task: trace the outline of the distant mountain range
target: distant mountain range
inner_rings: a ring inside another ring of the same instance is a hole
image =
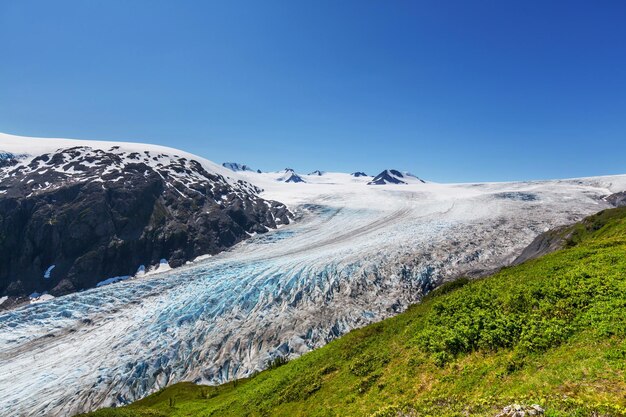
[[[402,172],[395,169],[385,169],[377,175],[371,180],[367,182],[367,185],[391,185],[415,183],[425,183],[425,181],[414,175],[407,172]],[[274,173],[266,173],[276,175],[275,181],[290,183],[308,183],[307,177],[313,177],[332,176],[339,173],[328,173],[320,170],[316,170],[306,175],[297,174],[292,168],[286,168],[285,170]],[[225,167],[230,169],[235,172],[247,171],[250,172],[256,172],[244,164],[229,162],[221,164]],[[363,172],[358,171],[350,174],[353,178],[372,178]],[[261,171],[255,171],[261,175]]]

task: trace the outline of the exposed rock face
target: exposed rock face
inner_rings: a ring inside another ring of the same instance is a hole
[[[289,223],[291,214],[283,204],[258,197],[259,189],[243,181],[228,180],[220,174],[208,171],[196,160],[155,152],[123,152],[117,146],[104,150],[82,146],[63,149],[24,160],[5,152],[0,160],[0,295],[21,296],[44,291],[59,295],[91,287],[108,278],[134,274],[142,264],[148,267],[165,258],[173,268],[200,255],[218,253],[255,233],[262,233],[281,224]]]
[[[616,207],[619,207],[626,206],[626,191],[616,193],[612,194],[607,197],[606,198],[607,201]]]
[[[366,184],[371,185],[400,184],[406,184],[411,183],[424,184],[425,181],[414,175],[410,173],[406,172],[401,172],[397,170],[393,169],[387,169],[380,173],[369,182]],[[360,173],[356,173],[351,175],[358,176],[360,175],[354,175]]]
[[[312,172],[307,175],[322,176],[323,174],[323,172],[319,170],[316,170]]]
[[[358,178],[359,177],[364,177],[369,176],[366,173],[358,171],[359,172],[353,172],[351,175]]]
[[[296,174],[293,174],[289,176],[284,182],[289,183],[301,183],[305,182],[300,176]]]
[[[24,157],[24,155],[16,155],[12,153],[8,152],[4,152],[0,151],[0,168],[9,166],[17,164],[19,160],[19,158]]]
[[[278,182],[279,181],[287,183],[303,183],[307,182],[291,168],[286,168],[283,172],[283,174],[278,178]]]
[[[375,185],[396,184],[406,184],[406,181],[404,181],[404,175],[400,172],[396,170],[390,169],[392,170],[385,170],[378,174],[372,181],[368,182],[368,185]]]
[[[569,235],[568,230],[572,226],[562,226],[545,232],[538,235],[522,252],[512,263],[512,265],[517,265],[529,260],[534,259],[549,253],[562,249]]]
[[[576,235],[581,232],[598,230],[603,227],[611,216],[604,216],[611,211],[603,210],[592,216],[587,217],[578,224],[572,225],[560,226],[544,232],[538,235],[522,252],[512,263],[513,266],[524,262],[528,260],[537,258],[544,255],[576,244],[577,239]],[[612,194],[612,196],[625,193],[624,192]],[[624,209],[615,209],[619,211]],[[527,201],[535,201],[533,200],[524,200]]]

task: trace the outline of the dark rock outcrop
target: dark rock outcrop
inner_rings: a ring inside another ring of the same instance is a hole
[[[562,249],[565,245],[569,234],[568,231],[572,226],[564,226],[549,230],[538,235],[522,252],[512,263],[512,265],[517,265],[529,260],[537,258],[549,253]]]
[[[284,180],[284,182],[289,183],[304,183],[305,181],[298,175],[294,173],[295,174],[290,175],[287,179]]]
[[[404,171],[404,173],[394,169],[387,169],[380,173],[369,182],[366,184],[371,185],[400,184],[414,183],[418,182],[421,183],[425,183],[425,181],[410,173]]]
[[[626,211],[626,205],[618,208],[603,210],[593,215],[587,217],[578,223],[557,227],[540,234],[532,241],[512,263],[512,265],[520,264],[528,260],[534,259],[552,252],[568,247],[575,246],[585,234],[599,230],[615,217]]]
[[[0,152],[0,168],[9,166],[14,165],[18,163],[20,157],[24,157],[24,155],[16,155],[12,153],[8,152]]]
[[[366,173],[362,172],[358,171],[360,172],[355,172],[350,174],[354,177],[364,177],[369,176]]]
[[[14,158],[2,159],[11,162],[0,169],[0,294],[17,297],[44,291],[59,295],[91,287],[108,278],[135,274],[139,267],[154,265],[164,258],[174,268],[200,255],[218,253],[255,233],[263,233],[281,224],[289,224],[291,215],[283,204],[258,197],[260,190],[248,183],[229,179],[215,172],[209,172],[196,160],[152,152],[121,152],[117,146],[106,150],[76,147],[38,156],[22,164]]]
[[[285,168],[283,175],[277,180],[287,183],[305,183],[306,181],[292,169],[290,168]]]
[[[402,180],[404,176],[401,172],[392,169],[390,170],[385,170],[378,174],[372,181],[368,182],[368,185],[375,185],[396,184],[406,184],[406,182]]]
[[[606,199],[609,203],[616,207],[621,207],[626,206],[626,191],[622,191],[622,192],[615,193],[608,196]]]

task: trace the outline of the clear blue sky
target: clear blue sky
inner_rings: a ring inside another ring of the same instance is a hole
[[[622,1],[335,1],[223,1],[161,1],[149,0],[63,1],[0,0],[0,131],[24,135],[152,142],[184,149],[219,162],[234,160],[268,171],[291,166],[304,173],[314,169],[347,171],[362,170],[372,174],[388,167],[409,170],[425,178],[438,181],[512,180],[626,173],[626,2]]]

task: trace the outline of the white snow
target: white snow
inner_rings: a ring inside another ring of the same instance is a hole
[[[44,273],[43,278],[45,279],[49,279],[51,277],[51,273],[53,269],[54,269],[56,265],[52,265],[48,267]]]
[[[51,295],[46,292],[40,294],[40,293],[35,292],[29,295],[30,300],[30,304],[36,304],[45,302],[54,299],[55,297]]]
[[[4,297],[0,297],[0,305],[2,305],[8,298],[8,296],[2,296]]]
[[[147,276],[150,275],[160,274],[164,272],[170,271],[172,269],[166,259],[161,259],[159,263],[146,271],[143,275]]]
[[[102,286],[111,284],[130,279],[132,277],[130,276],[115,276],[117,277],[112,277],[99,282],[96,285],[96,287],[100,287]]]
[[[52,138],[34,138],[0,133],[0,152],[5,151],[21,156],[26,164],[37,156],[47,153],[52,153],[58,150],[82,146],[98,150],[109,151],[115,147],[119,147],[117,151],[129,154],[135,152],[143,156],[145,152],[149,152],[151,158],[148,163],[152,166],[157,166],[159,159],[165,160],[164,154],[175,159],[182,158],[197,160],[207,171],[217,173],[228,179],[233,184],[238,177],[236,173],[220,165],[195,155],[176,149],[163,146],[140,143],[107,141]],[[123,162],[134,162],[126,158]],[[151,157],[157,158],[155,162]]]

